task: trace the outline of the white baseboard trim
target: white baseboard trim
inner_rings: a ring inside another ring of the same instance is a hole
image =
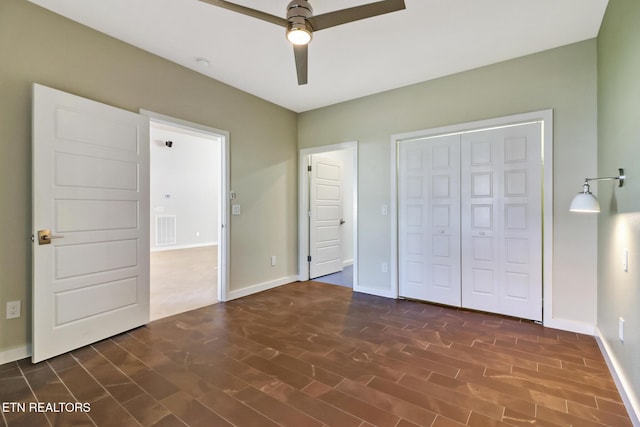
[[[196,248],[212,246],[217,246],[219,242],[210,242],[193,244],[185,245],[172,245],[153,247],[150,250],[150,252],[159,252],[175,250]]]
[[[582,322],[572,321],[574,320],[560,319],[544,319],[543,325],[548,328],[558,329],[571,332],[579,333],[587,335],[594,336],[596,330],[594,325]]]
[[[596,327],[596,333],[595,337],[615,382],[624,404],[629,414],[633,426],[640,427],[640,401],[627,377],[621,367],[611,348],[603,337],[600,330]]]
[[[12,349],[0,352],[0,365],[3,364],[27,358],[31,356],[31,348],[30,344],[25,346],[17,347]]]
[[[354,261],[355,260],[351,259],[349,260],[343,260],[343,268],[348,267],[353,265]]]
[[[370,288],[371,287],[356,286],[354,285],[353,291],[356,292],[368,294],[383,297],[395,299],[397,298],[397,295],[392,291],[388,289]]]
[[[293,275],[271,281],[249,286],[241,289],[230,291],[227,294],[227,301],[229,301],[246,296],[281,286],[290,283],[299,281],[299,277],[297,275]]]

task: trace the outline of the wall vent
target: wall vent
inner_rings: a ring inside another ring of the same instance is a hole
[[[176,215],[156,215],[155,226],[155,234],[156,240],[155,245],[157,246],[176,245]]]

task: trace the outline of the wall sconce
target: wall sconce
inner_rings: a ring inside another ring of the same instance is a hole
[[[583,191],[577,194],[572,201],[570,207],[570,212],[593,212],[595,213],[600,212],[600,207],[597,199],[590,191],[589,181],[614,180],[618,180],[618,187],[622,187],[625,179],[623,168],[619,168],[619,175],[615,177],[589,178],[585,178],[583,187]]]

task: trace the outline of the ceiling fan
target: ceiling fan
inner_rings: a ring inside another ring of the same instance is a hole
[[[207,3],[285,27],[287,39],[293,44],[297,75],[299,85],[307,84],[308,43],[311,41],[313,32],[355,21],[405,9],[405,0],[384,0],[327,13],[313,17],[313,9],[307,0],[292,0],[287,7],[287,19],[283,18],[250,8],[223,0],[199,0]]]

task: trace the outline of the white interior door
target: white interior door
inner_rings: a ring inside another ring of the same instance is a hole
[[[398,220],[399,224],[399,296],[457,306],[461,304],[460,271],[460,135],[453,135],[401,143],[400,148],[400,162]]]
[[[461,147],[462,169],[462,303],[464,307],[536,320],[542,320],[542,206],[541,123],[533,123],[464,134]]]
[[[341,271],[343,268],[341,242],[343,215],[342,163],[336,160],[319,156],[314,154],[311,158],[310,201],[310,279]]]
[[[35,240],[33,245],[33,362],[37,362],[139,326],[149,322],[149,125],[146,117],[38,85],[34,85],[33,128],[33,222]],[[50,229],[49,237],[39,242],[38,233]]]

